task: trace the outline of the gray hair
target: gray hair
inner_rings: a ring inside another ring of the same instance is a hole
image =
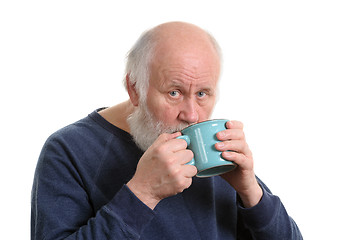
[[[145,102],[148,89],[149,85],[150,63],[151,60],[154,55],[154,49],[156,45],[154,30],[152,29],[143,33],[128,53],[124,79],[123,78],[123,83],[126,89],[127,87],[127,81],[126,79],[128,74],[130,84],[135,85],[135,88],[140,98],[140,102]]]
[[[146,31],[142,34],[128,53],[125,74],[123,81],[125,88],[127,88],[127,82],[126,78],[129,77],[130,84],[135,85],[135,88],[139,97],[140,102],[145,103],[149,86],[150,70],[150,64],[152,59],[154,55],[154,50],[156,46],[156,32],[154,28]],[[221,62],[222,62],[222,54],[221,49],[219,45],[216,40],[210,33],[206,32]]]

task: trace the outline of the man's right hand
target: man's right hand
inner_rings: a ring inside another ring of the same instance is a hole
[[[197,171],[196,167],[191,165],[184,165],[193,158],[193,154],[191,150],[186,149],[187,147],[186,141],[181,139],[177,139],[181,134],[178,132],[171,134],[162,133],[144,154],[141,158],[139,162],[134,176],[127,184],[130,190],[145,204],[152,209],[164,198],[178,194],[191,185],[192,181],[192,177],[196,175]]]

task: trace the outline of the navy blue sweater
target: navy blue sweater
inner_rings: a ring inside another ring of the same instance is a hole
[[[263,183],[259,181],[264,193],[260,203],[252,208],[243,208],[240,200],[232,187],[220,177],[202,178],[193,177],[193,182],[190,188],[175,196],[164,199],[152,210],[142,203],[125,185],[132,177],[135,172],[137,164],[143,153],[135,144],[129,134],[109,123],[95,111],[87,117],[58,131],[49,137],[44,146],[40,155],[35,174],[32,192],[31,231],[31,239],[41,240],[48,239],[119,239],[166,239],[207,240],[218,239],[222,240],[235,239],[288,239],[303,239],[295,223],[288,215],[279,198],[273,195]]]

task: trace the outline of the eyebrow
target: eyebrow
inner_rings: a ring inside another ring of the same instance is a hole
[[[169,82],[169,83],[163,85],[167,88],[177,88],[182,90],[182,89],[186,88],[184,84],[179,81],[175,79],[174,79]],[[216,90],[209,86],[205,86],[203,87],[199,85],[197,87],[196,85],[197,91],[203,91],[209,93],[207,94],[212,94],[217,91]]]
[[[166,84],[167,86],[172,87],[183,88],[184,86],[184,84],[177,80],[173,79],[169,84]]]

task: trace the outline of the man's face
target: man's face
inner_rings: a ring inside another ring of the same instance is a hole
[[[212,57],[200,55],[184,54],[177,55],[171,54],[152,62],[151,69],[148,94],[147,93],[146,102],[140,102],[134,113],[130,115],[128,121],[134,140],[141,149],[145,151],[155,140],[161,133],[170,133],[178,131],[193,123],[204,121],[210,118],[216,101],[217,84],[219,75],[219,62],[218,57]]]
[[[161,133],[171,133],[177,131],[193,123],[204,121],[209,119],[212,113],[216,100],[217,86],[220,70],[220,59],[214,47],[204,32],[192,27],[182,25],[175,28],[165,26],[158,34],[160,40],[157,44],[156,48],[150,64],[149,83],[148,92],[144,102],[131,93],[133,97],[132,102],[136,104],[135,111],[128,117],[128,122],[132,136],[139,147],[145,151]]]
[[[172,127],[180,125],[187,125],[209,119],[213,110],[216,100],[217,84],[219,76],[219,59],[213,54],[208,54],[203,51],[196,49],[187,53],[182,52],[182,49],[178,49],[170,53],[158,51],[158,57],[151,63],[150,74],[149,87],[146,104],[149,111],[157,121],[162,122],[165,126]]]

